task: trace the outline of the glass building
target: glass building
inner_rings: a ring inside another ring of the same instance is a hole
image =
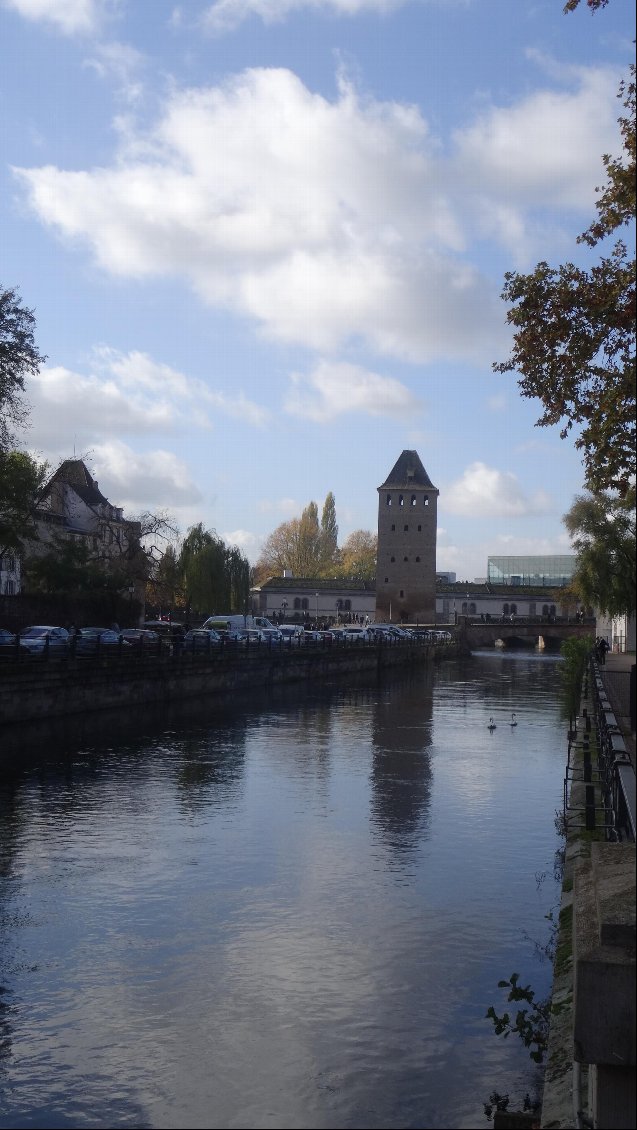
[[[544,556],[493,556],[488,558],[488,583],[494,585],[528,586],[539,587],[563,587],[569,584],[575,571],[577,559],[576,555],[548,555]]]

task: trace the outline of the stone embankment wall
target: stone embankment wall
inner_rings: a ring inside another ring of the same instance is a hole
[[[576,1130],[580,1127],[625,1130],[635,1126],[635,845],[630,823],[619,828],[608,809],[608,782],[618,785],[620,768],[634,801],[634,737],[622,718],[624,733],[605,734],[595,687],[599,675],[594,670],[585,678],[580,712],[575,729],[568,734],[567,799],[565,811],[565,863],[553,982],[551,1023],[540,1127],[546,1130]],[[613,742],[620,752],[613,754]]]
[[[137,704],[158,702],[167,703],[192,698],[224,694],[287,683],[312,681],[328,684],[349,675],[436,662],[459,654],[456,645],[439,645],[362,646],[280,650],[255,650],[254,654],[217,653],[199,658],[186,655],[145,659],[55,660],[45,663],[35,661],[5,668],[0,686],[0,723],[19,724],[23,722],[116,708],[129,709]]]

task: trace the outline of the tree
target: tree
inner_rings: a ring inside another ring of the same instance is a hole
[[[323,572],[328,573],[334,569],[338,562],[338,526],[336,520],[335,501],[334,494],[330,491],[326,497],[323,507],[321,521],[321,564]]]
[[[341,550],[341,560],[339,570],[341,576],[362,582],[370,582],[374,580],[376,575],[377,547],[377,537],[369,531],[360,529],[355,531],[349,536]]]
[[[23,553],[25,541],[36,537],[35,513],[38,499],[48,473],[47,463],[40,463],[24,452],[0,449],[0,558],[7,552]]]
[[[588,271],[569,263],[554,269],[542,261],[529,276],[507,272],[502,298],[513,304],[506,318],[516,329],[510,360],[493,365],[496,372],[520,372],[519,387],[525,397],[540,399],[545,409],[537,424],[541,426],[563,423],[562,438],[577,424],[582,429],[574,444],[582,450],[587,487],[594,493],[616,490],[625,496],[635,479],[635,256],[629,257],[625,243],[619,239],[610,253]],[[619,120],[623,143],[623,159],[603,158],[608,180],[597,201],[598,218],[577,240],[592,248],[631,221],[635,213],[635,65],[631,66],[631,81],[621,83],[619,93],[628,114]]]
[[[577,496],[570,510],[564,517],[564,522],[571,536],[573,546],[579,556],[572,584],[581,600],[588,605],[597,608],[611,616],[634,613],[636,601],[636,565],[635,488],[631,487],[625,497],[600,493]]]
[[[37,349],[34,336],[35,322],[33,311],[23,306],[17,289],[0,289],[0,449],[4,450],[11,444],[14,428],[24,425],[27,410],[22,402],[25,378],[28,374],[35,375],[46,359]]]
[[[236,547],[229,548],[215,532],[204,529],[200,523],[190,529],[182,545],[178,563],[183,581],[187,605],[201,612],[228,611],[244,611],[248,606],[250,569],[248,561]]]
[[[311,501],[304,509],[300,518],[281,523],[265,541],[255,572],[260,577],[275,575],[281,575],[286,571],[290,571],[294,577],[318,577],[323,574],[324,566],[322,529],[319,525],[317,504]]]

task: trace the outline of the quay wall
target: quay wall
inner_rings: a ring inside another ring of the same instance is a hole
[[[256,651],[252,654],[215,654],[199,658],[186,655],[119,660],[114,658],[96,660],[70,659],[45,663],[26,663],[4,669],[0,686],[0,724],[17,725],[21,723],[111,709],[128,709],[142,704],[174,702],[303,681],[331,683],[348,675],[425,664],[458,655],[458,648],[454,644],[413,646],[408,644],[394,647],[376,646]]]

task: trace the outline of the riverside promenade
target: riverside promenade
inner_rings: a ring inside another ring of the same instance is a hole
[[[541,1119],[537,1124],[546,1130],[567,1130],[592,1127],[602,1130],[632,1130],[635,1126],[635,751],[634,654],[609,654],[604,665],[592,665],[583,683],[580,713],[574,730],[569,731],[565,784],[564,830],[566,835],[562,892],[554,967],[551,1020]],[[620,811],[620,821],[609,810],[609,798]]]

